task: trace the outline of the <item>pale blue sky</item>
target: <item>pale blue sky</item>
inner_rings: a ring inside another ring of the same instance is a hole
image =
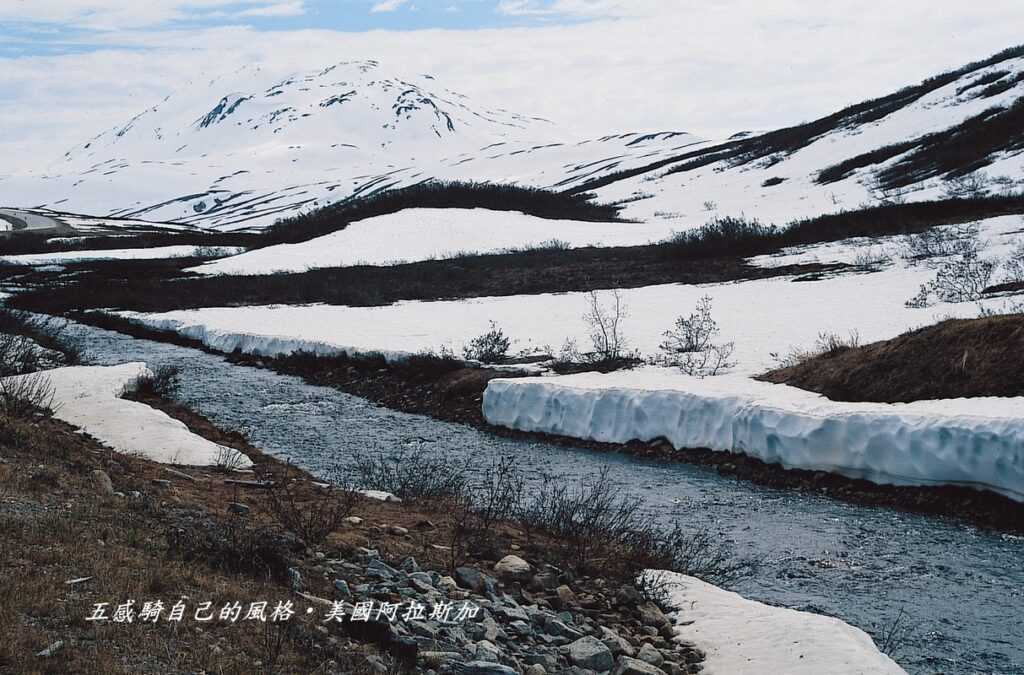
[[[616,13],[601,7],[602,3],[570,3],[562,7],[554,0],[523,1],[516,0],[142,0],[135,2],[117,0],[82,2],[75,0],[0,0],[0,55],[9,57],[81,53],[117,45],[119,31],[144,29],[162,31],[199,30],[242,25],[259,32],[323,29],[347,32],[360,32],[373,30],[404,31],[431,29],[472,30],[576,23]]]

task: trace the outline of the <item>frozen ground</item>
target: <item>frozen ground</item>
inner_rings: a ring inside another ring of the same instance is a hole
[[[185,465],[215,465],[221,457],[239,455],[236,451],[216,444],[192,433],[184,424],[145,404],[120,398],[122,390],[147,370],[144,363],[127,363],[115,366],[80,366],[59,368],[28,375],[14,376],[6,380],[13,381],[25,378],[47,378],[54,389],[53,407],[57,418],[77,427],[118,452],[139,455],[158,462]],[[243,456],[238,456],[237,466],[247,466],[250,462]]]
[[[878,649],[866,633],[835,618],[768,605],[747,599],[689,576],[660,572],[648,572],[671,585],[670,603],[681,609],[671,615],[679,638],[700,648],[706,655],[703,672],[709,675],[821,675],[898,675],[906,672]]]
[[[993,490],[1018,501],[1024,501],[1024,398],[979,398],[915,402],[902,404],[836,402],[798,388],[729,375],[699,379],[658,367],[606,373],[585,373],[567,376],[491,380],[483,397],[483,414],[489,423],[509,428],[614,443],[665,438],[676,448],[708,448],[721,451],[736,451],[789,468],[826,471],[883,484],[910,485],[954,484]]]
[[[569,247],[642,245],[663,240],[672,234],[671,225],[663,221],[651,223],[591,222],[545,219],[517,212],[482,209],[425,209],[411,209],[354,222],[343,230],[297,244],[283,244],[255,250],[241,255],[208,263],[191,270],[205,274],[253,275],[278,271],[297,272],[315,268],[348,266],[360,264],[381,265],[446,257],[465,252],[492,253],[518,248],[542,245],[556,239]]]
[[[203,252],[210,252],[211,248],[185,245],[159,247],[98,250],[70,251],[48,253],[11,255],[0,257],[0,263],[23,265],[46,265],[105,260],[132,260],[159,259],[194,256]],[[238,247],[217,247],[216,252],[220,255],[233,255],[241,252],[245,249]]]

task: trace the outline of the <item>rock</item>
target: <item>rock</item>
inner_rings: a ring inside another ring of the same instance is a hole
[[[369,563],[366,571],[368,576],[384,579],[392,579],[399,574],[397,570],[388,565],[378,558],[374,558]]]
[[[586,636],[575,641],[568,645],[569,658],[574,665],[596,671],[609,671],[615,664],[614,657],[606,645],[594,637]]]
[[[113,496],[115,492],[110,478],[104,470],[97,469],[92,472],[93,480],[99,492],[104,495],[109,496]]]
[[[230,502],[227,508],[229,512],[234,513],[240,515],[246,515],[250,512],[250,508],[246,505],[238,502]]]
[[[417,562],[414,557],[411,556],[404,558],[400,566],[402,570],[408,573],[420,573],[420,568]]]
[[[450,661],[458,661],[462,659],[462,655],[458,652],[446,651],[421,651],[418,656],[426,666],[433,668],[439,667],[444,663]]]
[[[659,628],[669,622],[661,610],[652,602],[648,601],[643,603],[638,606],[642,623],[648,626]]]
[[[63,641],[58,640],[36,654],[37,658],[49,658],[53,656],[65,646]]]
[[[483,628],[484,639],[493,643],[503,634],[503,632],[494,619],[487,615],[480,623]]]
[[[174,469],[169,467],[164,468],[165,473],[178,478],[192,482],[196,482],[198,480],[189,474]]]
[[[638,589],[631,585],[623,585],[616,593],[616,599],[619,604],[629,606],[636,606],[640,604],[642,600],[641,594]]]
[[[611,675],[666,675],[665,671],[655,666],[643,661],[626,656],[621,656]]]
[[[524,671],[524,675],[546,675],[547,672],[543,665],[539,664],[533,664]]]
[[[409,534],[409,530],[407,528],[395,525],[388,527],[390,533],[397,536],[404,536]]]
[[[600,628],[602,635],[601,639],[609,648],[615,656],[623,655],[630,656],[635,656],[635,649],[628,641],[613,630],[603,626]]]
[[[302,587],[302,581],[300,571],[293,567],[289,567],[287,570],[289,580],[289,584],[292,591],[299,591]]]
[[[485,583],[484,576],[478,569],[471,567],[460,567],[455,569],[455,580],[459,586],[479,593],[483,591]]]
[[[664,662],[664,658],[660,651],[648,643],[644,643],[636,654],[636,658],[649,664],[656,666],[661,666]]]
[[[357,526],[363,523],[363,519],[359,517],[355,516],[350,516],[345,518],[344,518],[342,522],[348,525]]]
[[[494,565],[494,570],[497,576],[502,579],[509,580],[524,581],[530,578],[532,571],[532,567],[528,562],[517,556],[513,555],[507,555]]]
[[[337,594],[344,597],[347,597],[351,595],[351,591],[348,584],[345,580],[340,579],[336,579],[333,583],[335,589]]]
[[[496,662],[500,662],[501,658],[501,653],[497,646],[491,642],[485,639],[476,643],[476,649],[475,658],[477,661]]]
[[[556,594],[561,608],[566,608],[576,606],[578,603],[574,592],[567,585],[561,585],[556,590]]]
[[[516,671],[508,666],[482,661],[474,661],[464,665],[459,671],[463,675],[518,675]]]

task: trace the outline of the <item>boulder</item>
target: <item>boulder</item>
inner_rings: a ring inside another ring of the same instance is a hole
[[[569,658],[573,664],[579,667],[601,672],[609,670],[616,664],[612,653],[604,643],[594,637],[586,636],[573,642],[568,645]]]
[[[636,658],[649,664],[656,666],[661,666],[664,662],[664,658],[660,651],[648,643],[644,643],[636,654]]]
[[[611,675],[666,675],[665,671],[655,666],[643,661],[622,655],[618,661]]]
[[[497,576],[504,580],[524,581],[529,579],[532,573],[532,567],[528,562],[517,556],[513,555],[507,555],[495,564],[494,570]]]

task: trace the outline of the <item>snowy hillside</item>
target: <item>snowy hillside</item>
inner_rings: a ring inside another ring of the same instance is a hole
[[[187,223],[226,229],[268,225],[279,217],[348,197],[436,178],[464,178],[568,187],[612,171],[637,167],[692,147],[699,140],[684,133],[622,134],[581,141],[549,121],[502,110],[485,110],[427,75],[396,76],[375,61],[343,62],[307,73],[284,75],[253,67],[204,83],[195,83],[71,150],[48,168],[47,174],[0,177],[0,202],[20,206],[49,206],[75,212]]]
[[[882,98],[855,105],[830,116],[801,125],[698,149],[667,162],[655,162],[645,170],[593,182],[602,201],[627,202],[623,216],[644,220],[659,219],[677,220],[681,230],[717,215],[745,215],[780,224],[797,218],[850,209],[884,200],[911,201],[940,198],[950,189],[949,178],[981,171],[990,180],[982,188],[994,193],[1021,189],[1024,181],[1024,49],[1017,48]],[[974,186],[953,186],[969,192]]]

